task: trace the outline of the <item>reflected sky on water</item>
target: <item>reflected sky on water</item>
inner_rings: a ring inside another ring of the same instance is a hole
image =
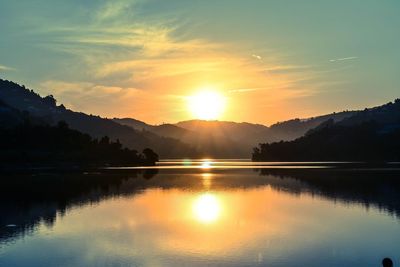
[[[54,194],[42,195],[39,189],[31,188],[32,195],[28,199],[14,194],[3,197],[1,204],[0,266],[220,266],[379,266],[381,258],[391,256],[398,262],[400,248],[399,191],[400,187],[397,174],[392,172],[376,172],[336,171],[328,169],[292,170],[285,169],[257,170],[243,169],[221,170],[206,169],[195,171],[166,169],[152,174],[121,172],[74,174],[76,181],[93,180],[85,189],[60,195],[55,184]],[[98,176],[111,183],[98,184]],[[70,188],[64,176],[64,188]],[[59,177],[54,173],[53,181]]]

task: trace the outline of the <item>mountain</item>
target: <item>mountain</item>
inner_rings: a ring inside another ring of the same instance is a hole
[[[362,111],[357,112],[352,116],[346,118],[339,122],[340,125],[349,126],[358,124],[363,122],[370,121],[375,121],[382,125],[386,125],[390,127],[394,125],[398,125],[400,122],[400,99],[396,99],[394,102],[390,102],[386,104],[379,106],[371,108],[366,108]]]
[[[154,149],[162,158],[210,157],[219,158],[247,158],[254,147],[261,143],[269,143],[281,141],[291,141],[303,136],[315,129],[319,129],[332,122],[336,124],[341,123],[348,126],[373,118],[380,121],[389,121],[394,117],[385,109],[391,109],[390,104],[361,111],[345,111],[304,119],[295,119],[277,123],[270,126],[241,122],[192,120],[170,124],[152,125],[133,118],[120,118],[108,119],[66,109],[62,104],[58,105],[53,96],[42,97],[31,90],[10,81],[0,80],[0,99],[7,107],[0,105],[0,115],[11,108],[27,114],[36,120],[55,125],[62,120],[67,122],[71,129],[75,129],[88,134],[95,138],[107,136],[112,140],[119,139],[122,144],[130,148],[141,150],[147,147]],[[9,124],[22,119],[14,118],[4,124]],[[394,126],[388,125],[382,131]]]
[[[150,125],[142,121],[130,118],[124,118],[120,119],[118,118],[114,118],[113,121],[119,123],[119,124],[128,126],[136,130],[141,131],[146,131],[154,133],[160,136],[178,139],[179,141],[184,135],[194,134],[194,133],[190,131],[172,124]]]
[[[23,123],[24,121],[24,116],[22,112],[9,106],[2,101],[0,99],[0,126],[5,127],[11,128]]]
[[[0,99],[0,128],[3,129],[8,129],[13,128],[24,123],[29,122],[36,125],[44,125],[46,124],[42,119],[35,117],[29,115],[28,112],[22,112],[19,110],[9,106],[2,101]]]
[[[114,121],[138,130],[149,132],[162,136],[176,139],[191,145],[197,150],[202,152],[205,157],[226,158],[247,158],[250,154],[253,148],[260,143],[273,142],[282,140],[287,141],[295,139],[302,136],[310,130],[331,119],[337,122],[356,114],[359,111],[342,111],[344,112],[334,113],[306,119],[295,119],[275,124],[268,127],[264,125],[244,122],[240,123],[225,121],[214,121],[194,120],[184,121],[173,124],[152,125],[133,119],[128,118],[120,119],[115,118]]]
[[[231,158],[244,157],[248,155],[252,146],[254,146],[253,142],[248,138],[251,133],[250,128],[238,126],[240,124],[232,122],[206,121],[197,120],[181,122],[173,124],[150,125],[134,119],[125,118],[121,119],[114,118],[113,121],[133,128],[144,132],[156,134],[160,136],[177,139],[185,143],[190,144],[198,151],[201,151],[204,157]],[[240,134],[237,139],[233,134],[241,133]],[[268,128],[263,126],[260,128]]]
[[[101,165],[108,164],[119,165],[123,164],[136,165],[154,165],[159,157],[151,150],[145,149],[142,154],[138,154],[137,151],[123,148],[119,141],[114,142],[110,141],[108,137],[103,137],[99,140],[93,138],[76,130],[69,129],[68,125],[62,121],[58,122],[57,126],[50,126],[43,119],[31,116],[27,111],[21,111],[11,107],[0,100],[0,166],[7,166],[16,164],[20,167],[26,164],[33,166],[59,166],[67,164],[71,165]]]
[[[70,128],[90,135],[95,138],[100,138],[107,135],[111,140],[119,140],[123,145],[140,151],[148,147],[152,148],[159,153],[160,157],[181,157],[185,156],[193,157],[198,155],[198,152],[189,145],[175,139],[161,136],[150,132],[141,132],[125,125],[122,125],[110,119],[102,118],[98,116],[88,115],[81,112],[77,112],[67,109],[62,105],[57,105],[53,96],[42,97],[35,92],[13,82],[0,79],[0,100],[8,106],[27,113],[32,117],[39,118],[51,125],[55,125],[60,121],[66,121]]]
[[[381,106],[357,112],[351,116],[339,121],[329,120],[315,128],[308,131],[304,136],[292,141],[285,141],[261,144],[253,150],[252,159],[256,161],[400,161],[400,99],[396,99],[395,101]]]
[[[257,139],[260,135],[264,135],[269,132],[269,127],[259,124],[255,124],[244,122],[241,123],[225,121],[214,121],[194,120],[190,120],[186,121],[179,122],[175,125],[184,129],[192,131],[198,133],[202,135],[211,135],[216,137],[220,137],[232,139],[234,141],[242,141],[246,142],[250,139]]]
[[[114,118],[113,121],[122,125],[128,126],[134,129],[139,131],[148,130],[153,126],[146,123],[142,121],[131,118]]]
[[[142,154],[138,154],[136,150],[132,150],[122,147],[118,140],[114,142],[110,141],[108,137],[104,137],[99,140],[93,138],[76,130],[69,129],[68,125],[64,122],[60,121],[57,126],[41,125],[32,124],[28,118],[22,124],[9,128],[0,126],[0,166],[4,166],[9,167],[15,164],[19,167],[26,165],[31,166],[47,167],[50,166],[83,166],[93,165],[97,166],[106,164],[119,165],[154,165],[159,156],[149,149],[144,149]]]
[[[306,119],[299,119],[299,118],[277,123],[270,126],[270,128],[276,137],[278,135],[280,140],[286,140],[284,141],[292,140],[304,135],[308,131],[327,121],[332,119],[335,122],[341,121],[358,113],[360,111],[341,111],[343,112],[333,113],[329,114],[315,117]]]
[[[275,124],[268,127],[264,125],[244,122],[240,123],[223,121],[210,121],[194,120],[179,122],[175,125],[186,130],[190,130],[190,134],[185,134],[179,131],[179,136],[171,135],[170,136],[191,144],[198,149],[202,149],[205,153],[213,156],[217,155],[221,157],[240,157],[247,158],[253,147],[261,143],[279,141],[283,140],[286,141],[295,139],[302,136],[308,131],[329,120],[340,121],[357,113],[357,111],[345,111],[338,113],[334,113],[307,119],[296,119]]]
[[[150,125],[139,120],[128,118],[121,118],[123,119],[114,118],[113,121],[133,128],[133,129],[156,134],[160,136],[172,138],[180,140],[185,143],[190,144],[197,150],[202,152],[205,157],[225,157],[229,158],[248,157],[252,147],[259,142],[268,140],[269,132],[268,127],[263,125],[247,123],[242,123],[219,121],[210,121],[196,120],[184,121],[173,124]]]
[[[175,125],[188,131],[190,131],[190,134],[182,135],[180,140],[191,143],[195,148],[200,149],[205,152],[206,155],[233,158],[243,157],[247,158],[252,147],[262,141],[263,141],[276,138],[270,132],[269,128],[263,125],[247,123],[241,123],[221,121],[190,120],[177,123]]]

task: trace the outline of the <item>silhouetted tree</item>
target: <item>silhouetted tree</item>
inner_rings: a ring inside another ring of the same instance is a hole
[[[75,130],[70,129],[65,121],[59,121],[57,126],[41,125],[34,125],[30,123],[25,123],[13,128],[0,128],[0,164],[5,164],[13,162],[23,163],[33,163],[40,164],[66,162],[85,164],[113,164],[154,165],[158,158],[157,154],[150,149],[145,149],[143,155],[140,155],[134,150],[123,148],[119,140],[113,142],[106,136],[102,138],[99,142],[88,135]]]
[[[53,95],[49,95],[45,97],[44,98],[45,103],[51,106],[56,106],[56,100]]]
[[[107,136],[105,136],[101,138],[99,144],[101,145],[105,145],[105,146],[109,145],[110,141],[109,137]]]
[[[156,163],[159,159],[158,155],[152,150],[149,148],[145,148],[142,153],[143,153],[145,162],[149,164],[151,164],[155,165],[155,161]]]
[[[148,170],[144,170],[143,177],[144,179],[148,180],[152,178],[158,174],[158,169],[146,169]]]
[[[253,149],[252,159],[255,161],[349,161],[378,161],[383,160],[388,161],[396,161],[400,160],[400,125],[381,125],[372,121],[353,126],[336,125],[331,122],[322,125],[314,130],[310,131],[304,136],[293,141],[284,141],[272,143],[261,144],[256,148]]]
[[[68,129],[68,124],[64,121],[59,121],[57,125],[58,128],[61,129],[65,129],[63,130]]]

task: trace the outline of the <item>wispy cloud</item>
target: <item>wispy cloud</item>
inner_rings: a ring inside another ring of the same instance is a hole
[[[95,13],[94,19],[99,22],[103,21],[117,18],[119,16],[123,15],[126,11],[131,9],[134,5],[137,2],[135,1],[114,0],[112,1],[106,2],[105,4],[98,9]]]
[[[264,69],[264,70],[270,74],[287,73],[302,72],[306,70],[309,70],[313,67],[309,65],[275,65]]]
[[[280,93],[284,92],[283,96],[287,97],[289,96],[293,97],[296,96],[296,97],[313,95],[317,91],[313,90],[307,89],[292,90],[288,90],[287,87],[283,86],[282,87],[278,87],[270,88],[266,87],[252,88],[247,88],[233,89],[228,91],[228,92],[233,93],[245,93],[258,91],[263,90],[268,90],[273,91],[279,89]],[[276,100],[276,98],[273,99]]]
[[[268,88],[263,87],[259,87],[257,88],[246,88],[232,89],[227,92],[234,93],[240,93],[251,92],[260,90],[264,90]]]
[[[167,121],[171,120],[162,110],[177,112],[172,116],[178,120],[187,119],[182,98],[170,97],[175,95],[179,96],[190,95],[204,84],[211,84],[229,96],[234,103],[243,97],[249,102],[257,101],[261,106],[267,103],[276,103],[290,99],[312,96],[317,93],[319,88],[311,83],[317,76],[312,66],[292,63],[278,53],[264,48],[252,50],[242,44],[228,43],[182,34],[181,25],[170,18],[159,18],[155,20],[136,15],[137,10],[135,4],[139,0],[131,1],[120,0],[107,3],[92,12],[86,25],[62,24],[45,27],[39,34],[46,35],[42,46],[68,53],[76,66],[76,81],[65,81],[63,76],[43,81],[41,85],[45,92],[53,94],[69,107],[87,112],[103,115],[141,117],[152,122]],[[155,105],[160,108],[149,111],[149,107]],[[249,51],[255,51],[249,57]],[[104,106],[111,107],[105,111]]]
[[[0,65],[0,71],[14,71],[17,69],[3,65]]]
[[[69,108],[76,110],[84,111],[101,115],[114,114],[113,110],[104,110],[104,106],[120,106],[120,109],[115,110],[115,114],[118,114],[129,106],[125,105],[121,105],[121,103],[131,102],[131,104],[138,101],[144,101],[146,92],[130,87],[108,86],[100,83],[86,82],[74,82],[55,80],[48,80],[41,83],[40,86],[43,93],[52,94],[62,103]]]
[[[329,62],[335,62],[340,61],[353,60],[358,59],[358,57],[352,56],[350,57],[338,58],[334,59],[330,59]]]
[[[107,62],[98,67],[95,74],[99,77],[105,77],[123,72],[128,72],[135,76],[137,80],[150,79],[155,79],[161,77],[174,77],[193,73],[212,72],[216,72],[228,65],[227,63],[237,64],[234,59],[226,59],[222,57],[218,57],[217,55],[204,55],[200,57],[193,56],[190,60],[180,56],[175,57],[129,60],[125,61]]]

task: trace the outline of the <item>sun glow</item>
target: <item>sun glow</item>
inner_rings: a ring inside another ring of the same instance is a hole
[[[206,193],[201,195],[195,200],[193,207],[193,210],[195,218],[199,221],[203,223],[210,223],[216,221],[220,215],[221,207],[220,209],[220,204],[217,197],[214,194]]]
[[[216,91],[211,88],[210,89],[206,89],[202,90],[192,96],[188,97],[188,107],[193,116],[198,119],[209,120],[214,120],[219,118],[222,114],[225,108],[226,103],[226,99],[223,95]]]
[[[211,166],[212,162],[207,160],[205,161],[203,161],[200,166],[202,169],[207,169],[211,168]]]

